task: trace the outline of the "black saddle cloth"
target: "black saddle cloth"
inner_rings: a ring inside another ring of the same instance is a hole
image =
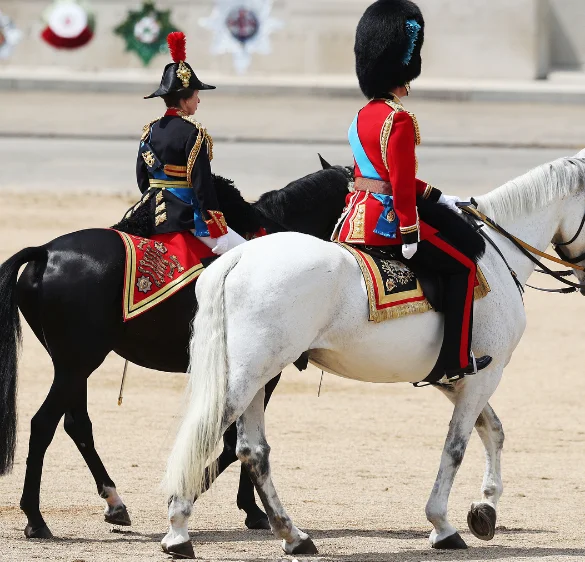
[[[429,271],[424,268],[416,267],[404,260],[401,251],[401,246],[355,246],[360,250],[378,259],[393,260],[403,264],[414,273],[419,282],[423,292],[433,309],[440,312],[443,310],[442,305],[443,301],[442,297],[444,284],[441,276],[434,272]]]

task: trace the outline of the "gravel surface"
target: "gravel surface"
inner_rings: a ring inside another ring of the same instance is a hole
[[[474,434],[451,495],[450,518],[471,548],[462,552],[435,552],[428,547],[427,538],[430,528],[423,510],[433,484],[452,409],[448,402],[434,389],[415,389],[407,384],[379,386],[343,380],[326,374],[320,399],[316,397],[320,373],[314,369],[302,374],[288,369],[269,406],[266,420],[274,479],[283,502],[297,525],[312,534],[323,561],[540,560],[584,560],[585,548],[583,541],[585,485],[582,468],[585,461],[585,379],[582,372],[582,324],[585,302],[580,296],[547,295],[531,292],[526,295],[529,326],[492,402],[506,429],[507,438],[503,457],[504,495],[500,503],[497,535],[490,543],[480,542],[467,531],[466,516],[470,502],[479,500],[484,464],[481,442]],[[158,485],[177,425],[186,378],[182,375],[159,373],[131,366],[122,408],[116,405],[123,360],[112,354],[89,381],[89,410],[93,423],[97,449],[130,510],[133,523],[130,531],[114,534],[102,518],[103,504],[76,448],[60,426],[46,456],[41,497],[44,516],[57,539],[43,542],[23,538],[25,519],[18,506],[23,481],[30,419],[45,397],[52,380],[51,359],[27,328],[19,374],[19,442],[14,473],[0,480],[0,561],[165,561],[158,544],[166,530],[166,501]],[[54,195],[3,195],[0,231],[0,262],[24,246],[43,243],[69,230],[112,224],[128,206],[129,200],[113,197],[61,197]],[[279,542],[266,532],[246,531],[235,501],[239,467],[233,466],[198,504],[190,523],[197,556],[201,560],[260,561],[293,560],[281,554]]]

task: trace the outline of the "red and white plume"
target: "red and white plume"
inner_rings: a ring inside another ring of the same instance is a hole
[[[186,38],[184,32],[173,32],[168,35],[167,40],[171,56],[174,62],[178,63],[186,60]]]

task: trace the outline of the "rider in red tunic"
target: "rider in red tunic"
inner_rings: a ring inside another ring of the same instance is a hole
[[[491,361],[489,355],[476,359],[471,352],[471,336],[474,286],[476,277],[476,264],[445,239],[436,229],[419,220],[416,202],[418,197],[444,204],[459,212],[455,204],[460,198],[446,196],[427,183],[416,178],[417,166],[415,148],[421,141],[416,117],[403,107],[400,97],[408,94],[411,80],[419,76],[421,69],[421,49],[424,39],[424,20],[418,7],[409,0],[379,0],[367,9],[357,28],[355,49],[357,73],[361,89],[370,102],[359,111],[349,130],[349,139],[355,159],[355,191],[348,196],[347,206],[334,234],[334,239],[351,244],[378,246],[400,246],[404,260],[437,271],[445,280],[444,301],[445,329],[439,363],[449,378],[472,373],[486,367]]]

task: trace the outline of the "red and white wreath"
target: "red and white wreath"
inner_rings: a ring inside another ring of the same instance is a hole
[[[77,49],[89,43],[94,36],[95,20],[94,16],[87,3],[77,0],[55,0],[44,13],[44,20],[46,25],[41,34],[42,39],[51,46],[60,49]]]

